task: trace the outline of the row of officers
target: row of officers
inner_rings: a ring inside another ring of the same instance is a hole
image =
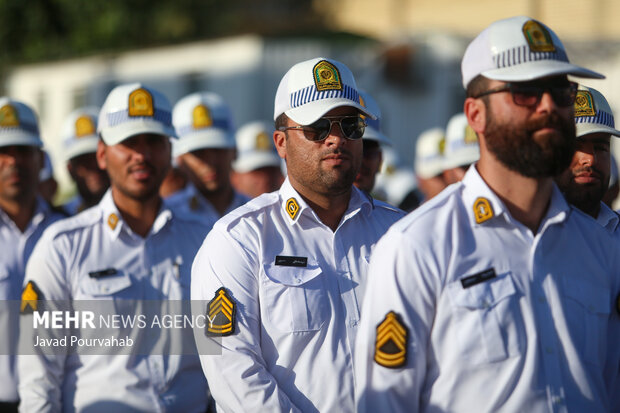
[[[471,42],[462,60],[463,85],[467,93],[461,123],[463,146],[475,140],[478,158],[461,164],[463,176],[410,213],[369,195],[387,138],[379,132],[379,112],[373,99],[360,91],[350,70],[337,60],[320,57],[297,63],[284,74],[274,97],[274,132],[255,127],[235,152],[226,106],[212,93],[196,93],[171,106],[163,94],[143,84],[122,84],[111,91],[98,113],[74,113],[65,155],[82,197],[72,203],[77,214],[67,219],[36,195],[42,155],[36,117],[28,106],[5,97],[0,101],[0,298],[28,303],[50,300],[196,300],[211,322],[200,334],[218,348],[217,354],[86,355],[45,353],[0,356],[0,410],[30,412],[255,412],[529,411],[576,412],[620,411],[620,235],[618,214],[601,202],[609,187],[611,136],[620,136],[607,100],[595,89],[574,83],[567,76],[597,80],[603,75],[571,63],[558,36],[542,22],[521,16],[495,21]],[[252,198],[232,189],[230,174],[233,163],[236,170],[250,172],[271,166],[272,188],[261,189],[256,175],[247,187],[265,193]],[[184,170],[191,183],[163,199],[161,189],[182,179],[172,168]],[[11,313],[0,315],[7,337],[16,336]],[[285,161],[285,177],[279,175],[280,159]]]

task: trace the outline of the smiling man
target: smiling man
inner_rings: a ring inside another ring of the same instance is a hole
[[[611,171],[611,164],[610,141],[611,136],[620,137],[620,132],[615,128],[614,117],[608,102],[602,94],[594,89],[580,86],[575,102],[576,142],[576,151],[569,167],[560,175],[556,178],[556,182],[568,201],[584,212],[596,219],[603,226],[613,231],[618,225],[618,215],[603,203],[601,202],[608,188]]]
[[[278,154],[287,162],[287,177],[279,191],[261,195],[218,221],[197,254],[192,271],[192,300],[211,300],[206,313],[213,321],[206,333],[221,349],[221,355],[202,356],[201,361],[219,411],[242,412],[264,411],[273,412],[351,412],[355,411],[352,355],[360,314],[359,303],[365,287],[367,260],[375,244],[388,227],[403,215],[402,211],[373,199],[353,186],[362,158],[362,138],[365,126],[361,116],[374,117],[360,102],[357,87],[351,71],[341,63],[327,58],[315,58],[295,65],[285,74],[276,93],[274,116],[276,130],[273,137]]]

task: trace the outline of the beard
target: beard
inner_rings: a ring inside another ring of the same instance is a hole
[[[570,164],[576,147],[575,126],[573,119],[565,120],[555,112],[536,119],[529,120],[523,125],[519,126],[508,123],[499,124],[488,109],[487,111],[485,136],[488,149],[509,169],[529,178],[553,177],[565,170]],[[534,136],[537,131],[547,127],[556,128],[555,132]]]

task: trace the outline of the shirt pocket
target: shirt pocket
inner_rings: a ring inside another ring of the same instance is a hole
[[[135,287],[132,288],[133,283],[130,274],[119,269],[114,275],[107,275],[99,277],[92,277],[88,275],[82,279],[79,290],[81,295],[80,299],[92,299],[121,298],[136,299],[141,298],[136,294]]]
[[[596,365],[602,366],[605,362],[607,339],[607,326],[611,309],[610,296],[610,291],[606,288],[582,281],[564,279],[563,287],[566,298],[566,318],[570,334],[581,354],[583,354],[586,360]]]
[[[298,267],[278,266],[271,264],[264,267],[266,275],[263,284],[263,295],[261,299],[261,305],[266,307],[268,320],[276,329],[286,332],[299,332],[320,330],[329,318],[330,311],[328,297],[325,287],[324,275],[320,267],[316,265],[305,267]]]
[[[447,289],[452,306],[453,323],[461,351],[468,362],[475,364],[487,363],[499,361],[522,353],[525,342],[525,329],[519,305],[519,293],[512,278],[512,274],[508,272],[486,281],[464,288],[460,280],[449,284]]]

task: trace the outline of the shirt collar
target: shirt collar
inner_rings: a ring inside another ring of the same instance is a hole
[[[52,213],[51,207],[49,205],[41,196],[37,196],[35,203],[35,207],[33,215],[27,226],[26,230],[23,232],[28,232],[28,228],[38,226],[42,222]],[[0,208],[0,224],[8,225],[17,228],[11,218]]]
[[[315,220],[320,221],[312,209],[293,187],[287,177],[279,190],[280,198],[280,204],[285,216],[288,217],[289,224],[293,225],[298,222],[301,215],[312,216]],[[352,185],[352,191],[348,207],[343,216],[342,221],[343,222],[356,214],[361,210],[368,214],[374,207],[373,199]]]
[[[614,232],[617,228],[620,222],[620,218],[616,212],[611,209],[605,204],[601,202],[600,210],[596,220],[597,222],[610,232]]]
[[[499,198],[488,186],[477,171],[476,163],[469,168],[462,182],[463,188],[463,199],[466,206],[468,215],[473,226],[483,226],[500,217],[508,221],[514,220],[503,203]],[[557,187],[554,182],[549,207],[541,223],[541,229],[546,225],[561,222],[565,220],[570,212],[570,207]]]
[[[103,224],[106,231],[110,236],[112,240],[116,240],[119,236],[120,232],[124,230],[124,231],[132,236],[137,236],[126,223],[124,223],[122,216],[114,202],[111,189],[108,189],[99,203],[102,213]],[[157,233],[170,221],[173,215],[166,203],[162,202],[161,208],[150,230],[149,235]]]

